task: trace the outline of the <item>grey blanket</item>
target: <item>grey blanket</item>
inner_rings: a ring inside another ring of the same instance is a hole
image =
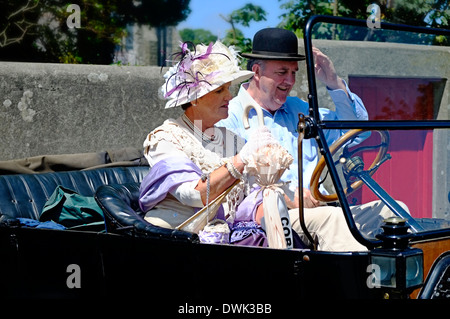
[[[149,164],[143,155],[143,151],[135,148],[122,148],[124,149],[97,152],[72,154],[50,155],[43,155],[14,160],[0,161],[0,175],[21,174],[28,174],[52,172],[63,171],[92,169],[111,166],[143,166]]]

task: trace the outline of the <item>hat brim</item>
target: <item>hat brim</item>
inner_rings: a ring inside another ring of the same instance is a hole
[[[244,81],[248,80],[249,78],[253,77],[254,73],[255,72],[244,70],[240,70],[239,72],[234,74],[235,75],[231,77],[231,80],[232,84],[239,84]]]
[[[166,102],[165,109],[170,108],[188,103],[193,101],[213,91],[226,83],[230,82],[234,85],[239,84],[247,80],[253,76],[255,72],[244,70],[240,70],[240,71],[224,77],[220,79],[221,80],[204,86],[199,90],[193,90],[192,93],[188,96],[185,94],[181,96],[178,96]]]
[[[269,55],[261,54],[245,53],[241,53],[241,56],[250,59],[274,60],[293,61],[301,61],[306,59],[307,58],[303,55],[297,54],[299,55],[284,56],[286,55]]]

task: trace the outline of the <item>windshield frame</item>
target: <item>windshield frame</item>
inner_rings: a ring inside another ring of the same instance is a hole
[[[408,130],[431,129],[441,128],[450,129],[450,120],[381,120],[353,121],[331,121],[321,120],[319,114],[319,107],[314,66],[313,47],[312,43],[313,39],[313,29],[316,24],[321,23],[328,23],[364,27],[368,28],[366,20],[328,16],[313,16],[307,21],[304,32],[304,45],[306,60],[306,66],[309,94],[308,92],[309,113],[310,121],[315,128],[311,129],[311,135],[304,138],[315,138],[318,144],[320,152],[324,157],[326,164],[330,174],[342,209],[351,232],[358,241],[369,248],[377,247],[382,243],[381,240],[369,239],[363,236],[358,229],[351,213],[349,204],[346,199],[345,191],[339,179],[337,170],[333,163],[333,159],[326,141],[323,130],[328,129],[351,129],[374,130]],[[381,22],[380,29],[439,35],[450,37],[450,30],[422,27],[417,27],[406,25]],[[444,229],[427,230],[419,233],[412,233],[412,242],[445,237],[450,236],[450,228]]]

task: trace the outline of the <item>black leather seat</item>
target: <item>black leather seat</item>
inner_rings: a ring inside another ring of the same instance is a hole
[[[107,184],[120,184],[134,182],[140,182],[149,170],[149,166],[123,166],[119,167],[114,167],[100,168],[89,170],[56,172],[36,174],[27,174],[5,175],[0,175],[0,215],[4,215],[13,218],[29,218],[38,220],[44,206],[46,202],[53,193],[57,186],[63,186],[85,196],[93,196],[99,186]]]
[[[198,241],[198,235],[193,233],[159,227],[151,224],[144,220],[142,211],[140,210],[138,201],[139,197],[139,189],[140,183],[128,183],[124,184],[113,184],[100,186],[97,190],[95,196],[97,202],[104,212],[105,221],[107,232],[122,234],[126,234],[131,236],[144,237],[170,238],[171,240],[192,241]]]
[[[199,237],[195,234],[158,227],[145,221],[140,215],[138,201],[140,183],[149,171],[149,166],[115,166],[84,170],[80,170],[34,174],[0,175],[0,218],[2,222],[6,220],[13,220],[17,218],[30,218],[38,221],[45,204],[58,186],[62,186],[85,196],[94,196],[102,209],[104,213],[106,228],[107,232],[127,234],[135,236],[139,236],[165,238],[194,241]]]

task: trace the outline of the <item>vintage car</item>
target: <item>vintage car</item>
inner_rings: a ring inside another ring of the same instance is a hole
[[[353,236],[368,249],[362,252],[332,252],[318,250],[314,244],[303,249],[283,249],[202,243],[194,232],[159,228],[144,221],[137,202],[140,182],[149,171],[148,165],[106,165],[92,169],[36,174],[0,175],[0,239],[1,263],[0,294],[6,298],[97,298],[107,296],[144,299],[155,309],[162,307],[172,314],[208,311],[219,313],[280,313],[297,307],[304,299],[431,299],[450,298],[450,103],[447,79],[450,75],[450,31],[333,17],[315,16],[308,21],[304,31],[304,48],[306,56],[307,97],[310,107],[309,114],[298,114],[299,146],[306,139],[316,139],[322,157],[312,177],[311,188],[316,197],[329,205],[340,206]],[[318,47],[333,60],[338,73],[346,80],[350,89],[361,98],[369,113],[368,121],[325,121],[320,119],[318,107],[333,107],[324,87],[315,79],[312,46]],[[26,226],[23,221],[38,220],[46,201],[59,185],[95,200],[102,209],[104,220],[93,217],[90,224],[62,229]],[[353,216],[351,207],[377,200],[386,204],[393,214],[385,220],[369,212],[364,216]],[[335,144],[327,145],[325,138],[328,130],[347,130]],[[327,192],[318,191],[321,185]]]

